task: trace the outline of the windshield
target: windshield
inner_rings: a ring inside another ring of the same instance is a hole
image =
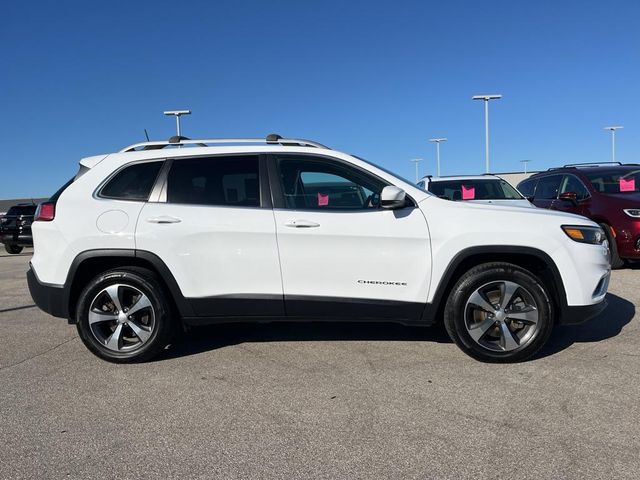
[[[36,205],[27,205],[25,206],[14,206],[9,209],[6,215],[9,216],[32,215],[34,215],[36,209]]]
[[[428,188],[434,195],[451,200],[519,200],[524,198],[507,182],[499,179],[470,179],[468,180],[457,180],[435,181],[430,182]]]
[[[640,169],[618,168],[619,169],[601,170],[593,172],[584,172],[596,191],[607,194],[630,193],[635,193],[640,191]]]

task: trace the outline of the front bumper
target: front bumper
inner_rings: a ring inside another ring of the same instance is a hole
[[[27,273],[27,281],[30,293],[35,304],[43,311],[53,316],[63,318],[69,318],[68,305],[68,297],[64,286],[51,285],[40,282],[31,265]]]
[[[593,318],[603,312],[607,306],[607,300],[605,299],[596,304],[580,306],[564,306],[559,319],[559,323],[563,325],[575,325],[583,323]]]

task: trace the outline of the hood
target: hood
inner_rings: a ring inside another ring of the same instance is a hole
[[[434,202],[440,202],[444,203],[443,207],[455,210],[464,210],[474,215],[490,217],[499,221],[501,220],[501,215],[504,217],[513,217],[514,213],[519,218],[529,218],[531,222],[535,222],[537,217],[542,217],[550,220],[554,217],[560,222],[569,224],[584,225],[598,225],[585,217],[570,213],[540,208],[524,208],[521,206],[506,205],[506,203],[494,204],[477,203],[469,201],[452,201],[433,196],[429,197],[419,202],[419,206],[430,209],[424,204]]]
[[[466,200],[467,202],[483,204],[494,205],[499,205],[529,208],[536,208],[532,203],[525,199],[494,199],[490,200]]]

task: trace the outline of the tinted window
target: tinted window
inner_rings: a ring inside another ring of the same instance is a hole
[[[518,190],[526,197],[533,197],[535,188],[536,182],[535,180],[526,180],[524,181],[518,185]]]
[[[558,192],[562,178],[562,175],[551,175],[553,176],[544,177],[540,179],[537,185],[535,193],[535,199],[556,199],[558,195]]]
[[[278,160],[281,183],[286,207],[293,209],[348,210],[359,210],[379,207],[380,201],[380,194],[386,183],[359,170],[336,162],[308,157],[283,157]]]
[[[429,185],[429,191],[438,196],[444,198],[451,200],[490,200],[513,199],[522,199],[521,195],[509,184],[505,180],[491,179],[470,179],[466,180],[431,181]]]
[[[259,161],[258,156],[231,156],[194,159],[175,160],[168,175],[167,194],[167,201],[173,203],[208,205],[256,207],[260,206],[259,185]]]
[[[636,168],[620,168],[609,170],[600,170],[592,172],[583,172],[587,177],[593,186],[598,192],[605,193],[634,193],[640,191],[640,170]]]
[[[577,194],[577,200],[583,200],[589,197],[589,192],[580,180],[576,177],[572,175],[566,175],[561,188],[560,193],[572,192]]]
[[[100,195],[105,197],[127,200],[147,201],[158,174],[163,163],[159,161],[136,164],[125,168],[115,175],[103,188]]]
[[[8,216],[16,216],[25,215],[29,216],[34,214],[37,207],[36,205],[28,205],[24,206],[14,206],[10,208],[6,214]]]

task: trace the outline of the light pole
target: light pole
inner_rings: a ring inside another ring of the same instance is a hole
[[[417,184],[420,178],[419,175],[419,162],[423,160],[422,158],[416,158],[409,161],[414,162],[415,166],[415,174],[416,182]]]
[[[490,95],[476,95],[471,98],[474,100],[484,100],[485,120],[485,161],[486,173],[489,173],[489,101],[494,99],[498,99],[502,98],[502,94],[494,94]]]
[[[181,136],[181,132],[180,117],[183,115],[190,115],[192,111],[188,110],[177,110],[173,111],[164,111],[164,115],[170,116],[172,115],[176,117],[176,122],[177,136],[179,137]]]
[[[434,142],[436,145],[437,167],[437,176],[440,177],[440,143],[448,140],[446,139],[448,138],[433,138],[428,140],[431,142]]]
[[[608,130],[612,131],[611,132],[612,144],[612,162],[615,162],[615,134],[616,130],[625,128],[622,126],[610,126],[603,129]]]
[[[524,174],[527,174],[527,164],[532,161],[528,159],[524,160],[520,160],[520,162],[524,164]]]

